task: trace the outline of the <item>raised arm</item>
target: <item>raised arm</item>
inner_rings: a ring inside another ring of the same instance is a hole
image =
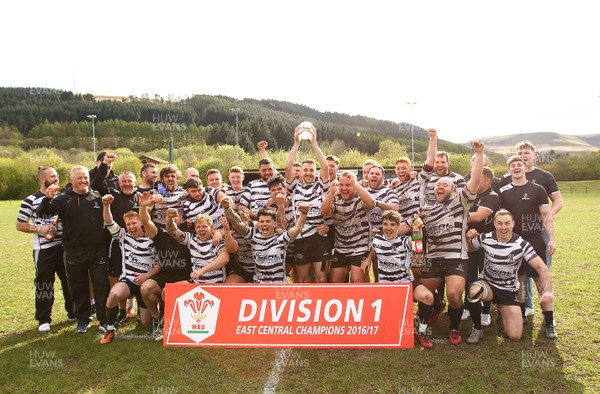
[[[319,162],[320,168],[320,179],[325,183],[329,178],[328,165],[325,154],[323,152],[317,142],[317,130],[313,125],[312,127],[313,132],[310,139],[311,145]],[[286,168],[286,175],[287,173],[287,166]]]
[[[185,239],[185,233],[178,228],[175,222],[175,217],[177,217],[178,213],[176,208],[169,208],[166,213],[166,227],[167,233],[180,243],[183,244]]]
[[[225,214],[230,226],[237,232],[244,237],[248,233],[249,227],[243,223],[240,217],[235,212],[232,208],[234,204],[232,198],[228,196],[220,200],[220,204],[224,209]]]
[[[238,243],[233,236],[229,222],[225,216],[221,215],[221,222],[223,226],[224,234],[224,240],[226,249],[228,253],[232,254],[238,252],[239,247]]]
[[[429,143],[427,151],[427,155],[425,164],[431,167],[434,165],[436,153],[437,153],[437,133],[436,129],[432,128],[431,127],[428,131],[429,139]],[[413,169],[415,165],[413,162]]]
[[[329,191],[323,200],[321,207],[321,215],[325,217],[330,216],[332,211],[333,205],[333,200],[339,186],[339,182],[337,179],[332,181],[330,186]]]
[[[295,160],[300,144],[299,134],[300,130],[299,124],[295,129],[294,138],[294,144],[291,149],[286,160],[285,169],[285,173],[286,180],[289,184],[294,180],[295,176],[293,169],[293,164]]]
[[[102,197],[103,211],[103,216],[104,224],[108,226],[112,225],[114,222],[112,214],[110,207],[111,203],[114,201],[114,197],[110,194],[107,194]]]
[[[139,206],[140,204],[139,213],[140,219],[144,228],[146,235],[147,236],[152,239],[158,234],[158,230],[154,223],[151,221],[150,212],[154,203],[152,196],[149,192],[143,192],[139,198]]]
[[[298,205],[298,209],[301,213],[297,219],[294,226],[288,230],[288,234],[290,238],[295,239],[302,230],[304,226],[307,216],[310,207],[308,203],[304,202]]]
[[[373,209],[375,206],[375,201],[372,195],[358,182],[355,174],[350,172],[350,179],[357,193],[367,209]]]
[[[481,178],[483,166],[483,162],[484,146],[483,142],[479,141],[472,141],[471,144],[472,149],[475,154],[471,169],[471,177],[467,183],[466,186],[469,191],[473,193],[477,193],[478,188]]]
[[[257,147],[260,153],[262,158],[269,158],[268,151],[267,153],[266,149],[268,146],[268,142],[266,141],[260,141],[257,143]]]

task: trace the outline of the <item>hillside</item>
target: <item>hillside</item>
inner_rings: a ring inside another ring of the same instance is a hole
[[[525,133],[491,137],[487,137],[485,141],[487,149],[506,155],[513,153],[515,144],[521,141],[527,140],[531,141],[539,153],[553,151],[558,155],[585,152],[594,152],[600,150],[600,134],[592,135],[578,136],[547,132],[540,132],[536,133]]]
[[[156,94],[154,98],[132,96],[120,97],[107,95],[97,96],[46,88],[0,88],[0,127],[7,129],[2,132],[23,148],[42,146],[59,146],[64,149],[74,148],[91,150],[91,124],[87,118],[89,114],[96,114],[96,137],[99,148],[113,149],[120,146],[135,151],[148,151],[165,147],[171,137],[177,147],[197,144],[218,145],[234,145],[239,139],[239,145],[247,152],[255,152],[257,141],[266,140],[273,149],[288,149],[293,143],[293,131],[296,125],[305,119],[313,122],[319,131],[319,140],[356,149],[363,153],[372,154],[378,151],[380,142],[391,139],[405,146],[411,146],[411,125],[393,123],[363,116],[354,116],[333,112],[321,112],[302,105],[275,100],[236,99],[224,96],[197,95],[176,101],[166,100]],[[428,140],[426,130],[414,126],[415,152],[422,153],[426,152]],[[470,149],[445,141],[440,141],[438,148],[457,153],[468,153]],[[237,115],[233,112],[233,108],[239,108]]]

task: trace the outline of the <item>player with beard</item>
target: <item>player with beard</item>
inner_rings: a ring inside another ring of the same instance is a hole
[[[541,258],[535,252],[532,246],[521,237],[513,232],[515,222],[511,213],[506,210],[501,210],[496,213],[494,220],[495,232],[479,234],[472,228],[467,234],[469,245],[475,249],[483,250],[485,255],[484,266],[480,279],[472,284],[468,290],[469,301],[467,305],[470,309],[474,324],[480,322],[481,301],[498,303],[500,317],[503,323],[505,333],[512,340],[517,341],[521,339],[523,331],[523,318],[520,312],[518,290],[520,286],[517,273],[521,264],[528,264],[539,274],[538,287],[541,306],[549,322],[552,318],[553,301],[551,274]],[[483,333],[475,328],[466,342],[476,344],[483,337]],[[555,340],[557,336],[553,326],[546,326],[546,337]]]
[[[301,203],[297,206],[300,213],[294,226],[280,234],[276,233],[277,223],[277,214],[273,210],[266,208],[259,210],[258,215],[258,222],[256,227],[250,227],[244,224],[232,208],[233,204],[231,198],[227,197],[221,200],[221,204],[224,208],[227,219],[232,228],[241,235],[250,240],[255,263],[255,275],[254,282],[259,283],[285,283],[286,276],[285,271],[285,258],[287,245],[299,234],[305,223],[310,206],[306,203]]]
[[[74,319],[73,308],[63,261],[63,248],[61,238],[63,225],[59,222],[56,226],[56,217],[45,215],[37,215],[36,210],[41,201],[45,196],[46,189],[52,185],[59,186],[59,177],[57,171],[50,167],[40,167],[38,171],[39,190],[25,198],[21,204],[16,223],[16,229],[21,232],[34,234],[33,256],[36,272],[34,281],[35,289],[35,318],[38,322],[38,331],[43,332],[50,331],[51,313],[54,302],[54,290],[55,274],[60,279],[63,292],[64,303],[69,319]]]
[[[354,173],[345,170],[338,180],[333,181],[328,193],[324,199],[321,208],[321,215],[333,217],[335,232],[335,252],[331,263],[330,282],[339,283],[347,283],[349,272],[353,283],[359,283],[367,281],[367,276],[361,269],[361,265],[369,250],[369,212],[375,205],[374,199],[369,192],[360,185]]]
[[[201,179],[191,178],[183,185],[187,193],[187,197],[183,202],[183,219],[190,228],[193,227],[194,220],[199,214],[204,213],[209,215],[213,221],[213,229],[222,229],[220,221],[221,216],[223,212],[217,201],[226,196],[225,192],[211,187],[202,187],[202,183]]]
[[[373,197],[375,202],[375,206],[371,211],[369,222],[370,228],[380,230],[383,211],[388,210],[399,211],[399,202],[397,194],[389,188],[384,186],[383,182],[385,178],[385,171],[383,167],[379,165],[373,165],[368,171],[367,175],[368,185],[366,189]]]
[[[442,177],[437,180],[434,190],[435,204],[422,206],[419,213],[422,219],[427,239],[427,246],[426,261],[421,273],[421,283],[433,292],[439,287],[441,283],[445,283],[449,306],[448,313],[450,320],[450,344],[455,345],[461,343],[460,325],[463,309],[462,294],[465,288],[468,264],[468,260],[465,234],[467,229],[468,212],[475,199],[481,176],[484,146],[482,142],[473,142],[471,146],[477,157],[472,166],[472,176],[467,185],[458,192],[457,188],[452,178]],[[410,217],[406,223],[412,227],[414,220]]]
[[[294,136],[294,142],[286,161],[285,174],[288,191],[292,199],[292,203],[298,219],[299,215],[298,207],[300,203],[307,203],[310,207],[305,225],[294,241],[295,255],[294,268],[298,283],[310,282],[311,266],[315,273],[317,282],[322,283],[327,282],[327,272],[321,270],[322,260],[327,251],[327,241],[326,236],[330,228],[324,224],[324,219],[321,213],[320,207],[323,201],[323,194],[327,192],[329,187],[329,175],[326,158],[317,142],[317,129],[313,126],[310,141],[311,146],[320,166],[319,176],[317,178],[317,169],[315,161],[311,159],[303,159],[300,179],[296,177],[293,171],[293,164],[300,146],[300,138],[301,128],[297,125]]]
[[[515,145],[516,154],[522,159],[526,169],[526,179],[543,187],[546,191],[551,203],[551,212],[553,217],[563,208],[563,201],[561,193],[552,174],[535,166],[536,159],[535,148],[530,141],[521,141]],[[526,316],[530,316],[534,314],[532,299],[533,295],[531,278],[526,275],[524,288],[525,294],[525,300]],[[501,186],[511,183],[511,176],[508,172],[501,180]],[[549,236],[543,228],[541,234],[547,247],[549,242]],[[552,264],[552,255],[546,252],[546,262],[549,269]]]
[[[47,187],[45,195],[36,211],[38,215],[48,214],[58,216],[63,225],[63,243],[65,251],[65,264],[69,288],[74,306],[73,312],[78,322],[75,333],[85,333],[88,329],[91,306],[89,296],[88,274],[91,279],[96,303],[96,311],[101,330],[106,332],[106,321],[105,306],[109,288],[106,252],[103,244],[104,228],[103,224],[101,196],[97,191],[90,189],[89,174],[87,168],[80,166],[76,166],[71,169],[70,176],[72,188],[58,195],[58,185],[54,184]]]
[[[138,212],[130,211],[123,215],[124,228],[115,223],[111,211],[111,204],[114,200],[113,195],[107,194],[102,198],[104,223],[114,238],[118,240],[121,251],[123,270],[118,282],[112,288],[106,301],[107,319],[107,331],[100,343],[107,344],[111,342],[115,334],[119,303],[127,299],[131,296],[135,296],[138,303],[140,320],[143,326],[149,325],[151,317],[143,301],[140,288],[145,281],[160,270],[157,253],[152,241],[145,233]]]
[[[495,213],[499,210],[500,201],[499,196],[492,189],[494,174],[492,170],[487,167],[483,167],[482,174],[475,202],[470,208],[468,221],[469,229],[474,229],[479,233],[493,232],[494,228],[493,222]],[[484,255],[483,250],[468,251],[469,267],[468,265],[467,288],[480,277],[479,275],[483,269],[484,259]],[[474,322],[475,329],[482,331],[480,326],[487,326],[491,325],[491,317],[490,312],[491,306],[491,302],[485,302],[483,308],[480,322]],[[466,320],[470,315],[469,309],[465,309],[463,313],[462,320]],[[469,294],[465,294],[465,301],[468,295]]]
[[[176,241],[173,237],[169,236],[165,230],[157,228],[155,224],[151,221],[149,210],[151,210],[154,203],[152,199],[160,196],[152,195],[148,192],[143,192],[139,199],[140,208],[139,212],[139,216],[147,236],[153,240],[154,245],[157,249],[161,268],[159,272],[144,282],[141,286],[141,293],[145,304],[152,318],[151,330],[156,340],[162,340],[162,313],[164,313],[164,309],[159,307],[164,301],[164,289],[166,284],[187,281],[190,277],[192,269],[190,252],[188,248]],[[178,216],[175,220],[179,220]]]
[[[166,227],[166,211],[170,208],[174,208],[178,210],[182,212],[183,201],[186,199],[187,195],[186,191],[178,185],[178,182],[181,178],[181,174],[176,165],[170,164],[161,169],[159,176],[161,181],[157,187],[158,193],[163,197],[155,200],[154,206],[151,214],[152,220],[158,228],[165,229]]]
[[[260,179],[253,180],[246,185],[239,201],[239,205],[248,210],[249,215],[252,220],[256,220],[257,218],[256,214],[258,210],[266,206],[267,202],[270,197],[270,193],[268,189],[267,182],[276,172],[272,160],[264,157],[259,162],[259,169]]]
[[[533,246],[537,255],[546,263],[546,254],[552,255],[556,250],[553,217],[546,190],[541,186],[527,180],[525,163],[519,156],[512,156],[507,160],[508,170],[511,175],[511,183],[500,188],[500,206],[510,211],[515,221],[514,231]],[[539,274],[526,263],[519,268],[519,277],[521,281],[520,297],[523,317],[526,318],[523,290],[524,273],[538,283]],[[548,322],[548,314],[544,313],[546,329],[554,326],[553,319]],[[548,235],[549,239],[547,246],[542,236],[543,228]]]
[[[153,191],[157,189],[155,189],[155,185],[157,181],[159,173],[155,164],[150,163],[146,163],[141,167],[140,172],[141,182],[137,189],[137,191],[141,193],[149,191]]]

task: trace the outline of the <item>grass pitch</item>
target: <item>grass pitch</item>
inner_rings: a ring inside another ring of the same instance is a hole
[[[433,337],[439,340],[432,351],[408,350],[309,350],[165,348],[146,335],[145,329],[131,321],[120,330],[114,342],[107,346],[99,346],[101,335],[96,321],[85,334],[75,335],[62,306],[62,294],[58,291],[53,313],[52,332],[39,334],[34,317],[34,269],[31,255],[32,235],[19,233],[14,228],[19,202],[0,202],[0,270],[2,281],[0,288],[0,379],[0,392],[144,392],[148,393],[241,392],[309,392],[332,393],[342,392],[423,393],[491,392],[498,393],[565,393],[600,392],[600,313],[597,302],[597,280],[600,276],[597,247],[600,231],[600,182],[591,182],[586,194],[576,187],[573,193],[561,183],[565,206],[555,219],[558,248],[552,267],[558,341],[545,340],[539,307],[521,342],[513,343],[496,334],[495,324],[484,329],[485,336],[478,346],[464,344],[453,347],[447,344],[448,318],[443,315],[433,329]],[[471,326],[469,319],[461,325],[464,340],[468,336]]]

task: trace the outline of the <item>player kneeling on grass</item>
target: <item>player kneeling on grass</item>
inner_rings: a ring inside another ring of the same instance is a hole
[[[410,236],[398,234],[402,220],[400,213],[396,211],[386,210],[382,216],[382,230],[373,237],[372,248],[360,267],[366,275],[374,259],[377,263],[378,277],[378,282],[413,282],[413,300],[418,302],[418,311],[419,325],[418,330],[415,334],[415,340],[424,348],[431,349],[433,345],[428,334],[428,326],[427,322],[432,312],[434,299],[433,294],[428,288],[415,282],[410,272],[410,262],[409,253],[412,253],[412,240]]]
[[[519,286],[518,271],[521,264],[528,264],[538,272],[539,276],[536,280],[541,305],[546,321],[546,337],[550,339],[557,339],[553,324],[553,306],[552,281],[550,271],[529,243],[513,232],[514,222],[512,214],[506,210],[500,210],[495,214],[494,225],[496,231],[489,233],[479,234],[474,230],[468,230],[467,235],[469,246],[476,250],[483,249],[485,255],[483,271],[480,276],[480,280],[474,282],[468,290],[468,301],[467,306],[470,312],[474,328],[467,342],[472,344],[477,343],[483,336],[481,329],[481,302],[492,301],[497,304],[506,335],[512,340],[519,341],[523,333],[523,320],[519,303]]]
[[[123,215],[126,231],[113,221],[110,205],[114,199],[113,195],[108,194],[102,197],[103,209],[103,221],[114,238],[118,240],[123,261],[123,270],[118,282],[111,289],[106,303],[107,317],[107,331],[100,344],[109,344],[114,337],[116,320],[119,310],[119,303],[133,295],[137,298],[141,322],[145,326],[149,324],[151,316],[142,299],[140,288],[141,284],[160,270],[157,254],[152,241],[145,233],[138,213],[133,211],[128,212]]]

